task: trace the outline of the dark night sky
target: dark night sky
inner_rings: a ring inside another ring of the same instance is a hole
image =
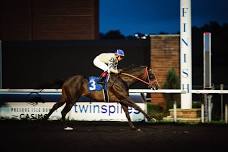
[[[170,33],[175,33],[179,32],[180,24],[179,10],[180,8],[180,0],[100,0],[100,32],[104,33],[110,30],[119,30],[125,35],[132,35],[137,32],[146,33],[144,34],[165,32]],[[192,0],[192,26],[201,26],[211,21],[216,21],[221,24],[228,23],[228,0]]]

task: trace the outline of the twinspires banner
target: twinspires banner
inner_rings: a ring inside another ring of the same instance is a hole
[[[115,103],[93,102],[77,102],[72,108],[70,112],[68,113],[67,118],[70,120],[91,121],[127,121],[127,119],[123,110],[120,104],[119,103]],[[49,111],[55,103],[55,102],[38,103],[22,102],[9,102],[7,103],[6,103],[0,107],[0,118],[3,119],[29,119],[34,120],[43,118]],[[145,119],[142,113],[130,107],[128,108],[132,121],[141,121]],[[63,106],[58,109],[51,115],[49,119],[52,120],[56,120],[61,119],[61,110],[62,110],[64,106]],[[135,103],[139,106],[140,106],[145,112],[147,108],[145,103]]]
[[[127,119],[123,110],[120,104],[118,103],[112,103],[94,102],[79,102],[73,107],[69,116],[71,119],[76,120],[103,121],[127,121]],[[129,107],[128,111],[129,111],[132,121],[140,121],[144,120],[144,118],[143,114],[136,110],[130,107]],[[137,105],[141,107],[144,111],[146,110],[146,106],[145,103],[137,103]]]
[[[54,104],[54,102],[39,103],[25,102],[6,102],[5,104],[0,107],[0,118],[3,119],[29,119],[34,120],[43,118],[45,114],[47,114],[51,108]],[[50,118],[52,120],[56,120],[61,118],[61,110],[64,108],[62,107],[61,107],[55,111]]]

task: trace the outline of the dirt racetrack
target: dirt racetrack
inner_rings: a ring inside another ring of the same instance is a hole
[[[0,120],[0,130],[1,142],[0,151],[3,152],[9,151],[13,152],[17,151],[42,152],[46,151],[55,152],[115,152],[126,151],[130,152],[134,151],[143,152],[180,151],[184,152],[187,151],[228,151],[228,125],[214,125],[210,124],[202,125],[168,124],[159,124],[137,123],[135,125],[143,130],[140,132],[134,131],[129,128],[127,123],[123,122],[78,122],[72,121],[67,124],[75,129],[72,131],[67,131],[63,129],[67,125],[60,121],[48,121],[44,122],[40,121],[24,121]]]

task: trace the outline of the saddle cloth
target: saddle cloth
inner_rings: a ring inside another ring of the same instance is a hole
[[[104,86],[101,84],[96,83],[101,79],[98,77],[94,76],[90,76],[88,80],[88,87],[89,91],[102,91],[103,89],[107,90],[107,81],[104,82],[106,82]]]
[[[104,101],[109,102],[109,99],[107,87],[107,81],[104,82],[106,82],[104,86],[100,84],[96,83],[101,79],[98,77],[94,76],[90,76],[88,80],[88,87],[89,91],[101,91],[103,90]]]

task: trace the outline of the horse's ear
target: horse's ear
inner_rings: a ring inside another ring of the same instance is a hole
[[[153,73],[155,72],[151,69],[153,68],[149,68],[148,71],[152,73]]]
[[[123,69],[118,69],[118,72],[121,73],[125,70]]]

